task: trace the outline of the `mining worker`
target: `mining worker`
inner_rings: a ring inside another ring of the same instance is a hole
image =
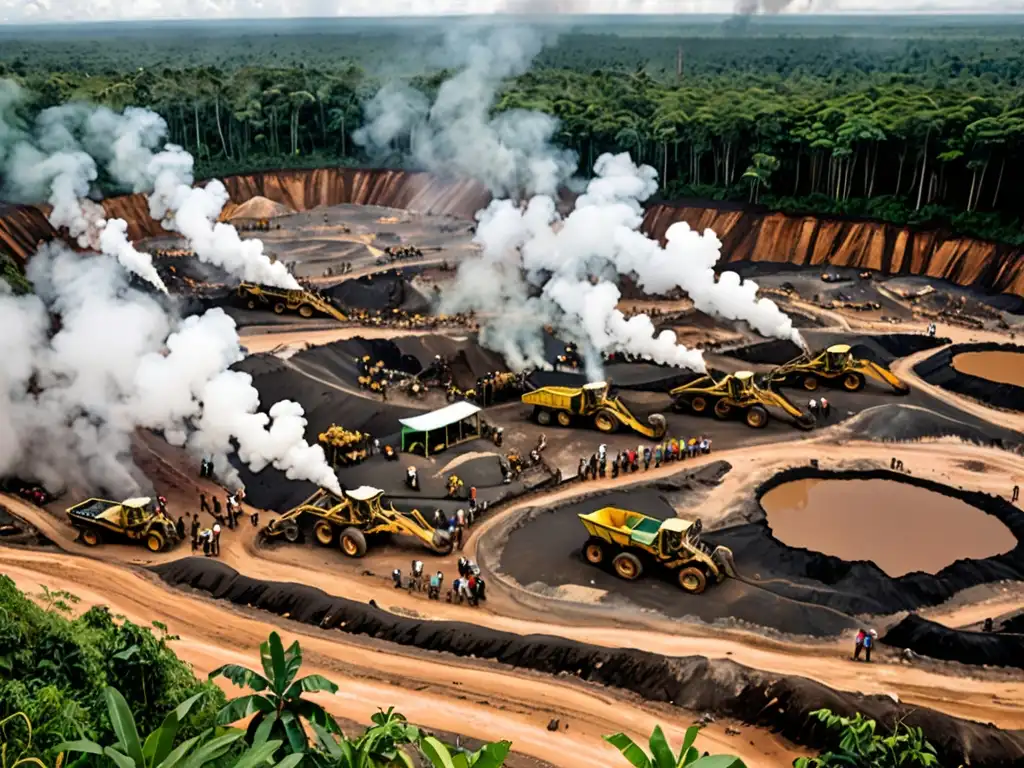
[[[406,486],[413,490],[419,490],[418,472],[415,466],[410,466],[407,468],[406,479]]]
[[[819,410],[818,403],[815,398],[810,399],[808,404],[809,410],[813,415],[818,416],[819,414]]]
[[[214,524],[212,532],[212,536],[211,553],[216,557],[220,555],[220,544],[221,526],[218,524]]]
[[[428,592],[428,599],[438,600],[439,598],[444,579],[444,574],[440,571],[438,571],[430,577]]]
[[[201,492],[200,495],[200,510],[208,514],[211,512],[209,503],[205,493]]]
[[[1014,503],[1018,501],[1020,493],[1020,485],[1014,485],[1011,496],[1011,502]]]
[[[439,530],[444,529],[447,525],[447,520],[442,510],[436,507],[433,514],[433,527]]]
[[[194,552],[198,549],[200,528],[200,523],[198,513],[193,513],[190,529],[192,544],[192,551]]]
[[[201,542],[204,556],[210,557],[212,546],[212,537],[213,535],[211,530],[207,528],[202,531],[199,535],[199,539]]]
[[[612,473],[611,475],[613,479],[618,478],[620,469],[620,455],[616,455],[612,463]]]
[[[577,472],[577,479],[582,481],[587,479],[587,464],[583,457],[580,457]]]
[[[258,526],[258,522],[259,514],[257,509],[254,509],[250,517],[251,524],[254,528]]]
[[[163,495],[157,497],[157,505],[158,509],[161,514],[166,515],[167,513],[167,499]]]
[[[994,627],[994,623],[992,618],[985,618],[983,625],[983,632],[989,633],[993,632]]]
[[[213,496],[213,508],[212,515],[217,522],[221,522],[223,520],[221,506],[218,496]]]
[[[859,629],[855,638],[855,645],[853,657],[852,657],[855,661],[859,659],[864,647],[864,641],[867,634],[864,629]]]
[[[654,454],[655,468],[660,468],[663,458],[663,454],[662,447],[660,444],[654,449]]]
[[[176,532],[179,539],[183,540],[185,536],[186,530],[185,518],[184,515],[181,515],[178,520],[176,526]]]
[[[424,563],[420,560],[412,560],[411,567],[410,588],[419,591],[423,591],[423,575]]]
[[[395,589],[402,589],[402,582],[401,569],[395,568],[392,572],[393,585]]]
[[[828,419],[830,412],[830,403],[825,397],[821,397],[820,402],[820,410],[821,414],[824,419]]]
[[[600,455],[598,464],[599,468],[599,475],[602,480],[606,477],[607,459],[606,455]]]
[[[652,457],[652,450],[648,447],[644,447],[643,452],[644,469],[645,471],[649,470]]]
[[[871,652],[877,637],[877,631],[871,628],[865,636],[864,642],[865,662],[871,662]]]

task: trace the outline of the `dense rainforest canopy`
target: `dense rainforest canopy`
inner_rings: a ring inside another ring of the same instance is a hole
[[[739,20],[675,32],[655,25],[595,27],[563,34],[542,52],[528,73],[506,82],[495,109],[532,108],[556,115],[563,121],[558,140],[579,152],[583,170],[602,152],[628,150],[660,171],[664,197],[756,202],[784,211],[865,216],[904,224],[951,227],[967,234],[1019,243],[1024,239],[1017,218],[1024,205],[1018,181],[1024,166],[1024,28],[1018,23],[943,26],[862,24],[848,27],[809,23],[803,27]],[[172,139],[194,153],[202,176],[270,168],[399,161],[399,151],[391,158],[367,158],[351,139],[362,120],[362,104],[384,81],[400,76],[429,93],[445,76],[421,50],[437,47],[440,31],[431,27],[370,27],[358,33],[328,24],[328,28],[247,26],[177,27],[122,27],[120,32],[49,31],[32,41],[27,34],[0,45],[0,75],[21,81],[33,95],[34,110],[81,97],[118,108],[132,104],[148,105],[168,119]]]

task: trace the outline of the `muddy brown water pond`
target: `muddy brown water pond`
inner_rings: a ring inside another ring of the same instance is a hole
[[[775,538],[789,546],[804,548],[845,559],[874,561],[888,576],[896,577],[917,571],[933,574],[959,559],[982,559],[1008,552],[1016,546],[1016,538],[1000,520],[965,502],[911,484],[887,480],[804,479],[785,483],[765,493],[760,501],[767,514],[767,522]]]
[[[954,369],[960,373],[981,378],[1000,383],[1024,387],[1024,352],[1000,351],[980,351],[978,352],[966,352],[953,356],[952,363]]]

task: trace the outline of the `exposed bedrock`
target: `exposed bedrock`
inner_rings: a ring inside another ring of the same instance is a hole
[[[941,231],[916,231],[884,223],[764,212],[740,206],[675,203],[668,202],[649,206],[645,218],[645,230],[654,237],[662,238],[673,223],[684,221],[697,231],[712,228],[722,241],[727,262],[745,261],[787,263],[806,266],[828,265],[876,270],[887,274],[918,275],[943,279],[962,286],[970,286],[986,291],[1024,296],[1024,249],[970,238],[953,236]]]
[[[633,692],[651,701],[673,704],[697,712],[708,712],[779,731],[794,742],[814,747],[825,746],[826,733],[809,713],[823,706],[847,716],[859,710],[886,727],[899,720],[922,727],[948,765],[1011,766],[1024,765],[1024,738],[1022,734],[956,718],[925,708],[904,706],[883,695],[866,696],[835,691],[818,682],[800,677],[785,677],[764,673],[727,660],[712,660],[702,657],[668,657],[635,649],[601,647],[555,636],[535,635],[522,636],[461,622],[427,621],[394,615],[377,607],[326,594],[319,589],[299,584],[261,581],[238,574],[228,566],[208,559],[192,557],[152,568],[165,582],[175,587],[190,587],[237,605],[261,609],[306,624],[374,638],[424,650],[494,661],[514,667],[555,675],[567,674],[585,681]]]
[[[987,291],[1024,296],[1024,249],[963,237],[954,237],[940,231],[918,232],[882,223],[769,213],[730,204],[660,203],[648,208],[644,230],[661,239],[671,224],[683,220],[696,229],[713,228],[724,242],[727,261],[778,262],[812,267],[824,264],[877,270],[885,273],[923,275]],[[491,200],[486,189],[474,181],[442,179],[426,173],[376,169],[329,168],[310,170],[274,171],[228,177],[223,180],[235,204],[259,195],[301,212],[318,206],[348,203],[411,209],[422,212],[470,217]],[[51,239],[54,231],[37,212],[17,206],[0,206],[0,249],[22,261],[40,239]],[[108,199],[103,205],[108,215],[124,218],[129,224],[129,236],[134,239],[161,234],[160,224],[149,217],[145,198],[139,194]]]

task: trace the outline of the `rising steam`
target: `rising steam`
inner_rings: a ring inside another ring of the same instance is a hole
[[[35,295],[14,296],[0,280],[0,354],[4,361],[0,377],[0,474],[40,481],[53,490],[71,486],[127,496],[146,489],[148,484],[131,459],[131,437],[138,428],[160,430],[171,445],[186,446],[195,457],[212,456],[217,473],[228,486],[239,485],[239,476],[228,460],[235,441],[240,458],[256,473],[270,463],[291,478],[309,480],[340,494],[339,484],[321,448],[304,442],[306,420],[299,404],[285,400],[270,407],[269,415],[258,412],[259,397],[249,375],[228,369],[243,357],[233,320],[219,308],[180,321],[155,297],[128,286],[124,271],[108,256],[74,253],[56,242],[45,247],[28,262],[27,275],[35,287]],[[60,316],[60,330],[51,334],[51,312]]]
[[[447,57],[460,71],[442,84],[432,105],[423,94],[404,85],[392,83],[380,90],[365,106],[366,124],[354,134],[354,140],[379,160],[406,148],[411,161],[417,166],[439,174],[454,174],[475,178],[485,184],[494,196],[551,195],[576,172],[576,153],[556,147],[552,142],[559,120],[542,112],[514,109],[490,116],[503,80],[524,73],[543,47],[543,40],[535,31],[519,27],[505,27],[487,32],[481,39],[469,38],[457,30],[450,33],[446,42]]]

